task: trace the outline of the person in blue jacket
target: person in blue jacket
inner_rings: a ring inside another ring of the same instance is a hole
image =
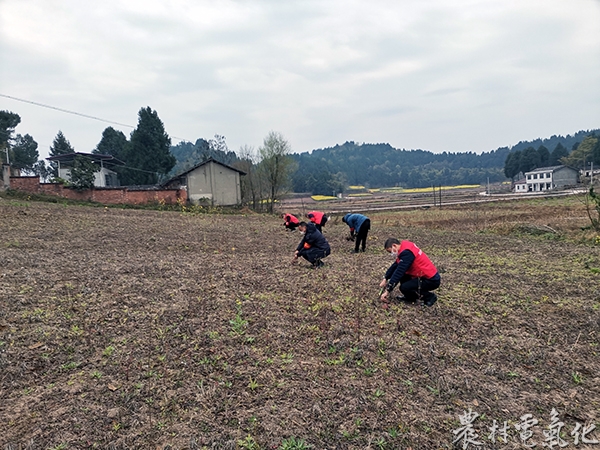
[[[353,213],[349,213],[343,217],[342,221],[349,226],[351,239],[355,241],[355,246],[354,253],[358,253],[362,243],[362,251],[364,252],[366,248],[366,242],[368,233],[370,229],[370,220],[368,217],[361,214]]]
[[[303,257],[312,264],[313,268],[321,268],[324,264],[322,259],[330,254],[330,247],[328,242],[326,239],[313,223],[300,222],[298,228],[303,235],[302,239],[298,245],[294,255],[293,263],[297,261],[298,257]]]

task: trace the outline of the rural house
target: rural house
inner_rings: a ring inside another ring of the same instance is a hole
[[[192,203],[197,204],[203,200],[210,202],[211,205],[228,206],[237,205],[241,204],[241,190],[240,177],[246,173],[211,158],[178,175],[163,183],[162,187],[173,188],[185,188],[187,192],[188,201]]]
[[[520,193],[527,192],[527,182],[525,178],[519,180],[514,183],[514,192],[516,193]]]
[[[95,173],[94,187],[108,187],[121,186],[116,173],[105,166],[113,167],[116,165],[124,165],[124,163],[111,155],[87,153],[77,153],[64,154],[52,156],[45,159],[52,162],[56,162],[58,166],[58,177],[68,181],[71,181],[71,168],[77,156],[82,156],[88,158],[100,167],[99,171]]]
[[[525,192],[537,192],[568,187],[577,185],[579,178],[579,171],[568,166],[560,165],[561,166],[543,167],[525,173],[527,189]]]

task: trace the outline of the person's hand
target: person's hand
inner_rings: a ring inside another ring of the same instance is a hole
[[[380,297],[380,301],[387,303],[388,301],[389,293],[386,289],[381,295]]]
[[[385,280],[384,278],[379,285],[380,288],[382,288],[386,286],[387,282],[386,278]]]

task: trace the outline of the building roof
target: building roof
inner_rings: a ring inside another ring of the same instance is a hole
[[[95,162],[109,162],[116,165],[124,165],[125,163],[111,155],[103,154],[86,153],[78,152],[74,152],[76,153],[63,154],[52,156],[45,159],[52,161],[57,161],[63,163],[72,163],[77,156],[83,156],[88,157]]]
[[[546,172],[550,171],[551,172],[555,172],[560,169],[567,168],[573,170],[578,170],[564,165],[560,165],[556,166],[553,166],[537,168],[533,170],[526,172],[526,174],[541,172]]]
[[[208,159],[179,174],[162,183],[163,186],[169,183],[186,175],[196,169],[211,162],[213,162],[229,169],[237,172],[241,175],[246,175],[246,173],[238,169],[218,161],[211,157]]]
[[[522,179],[521,179],[515,182],[514,184],[527,184],[527,180],[524,178]]]

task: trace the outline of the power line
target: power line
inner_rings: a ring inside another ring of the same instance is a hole
[[[0,94],[0,97],[3,97],[22,102],[62,112],[75,115],[82,117],[100,121],[103,122],[122,126],[130,128],[136,128],[133,126],[129,125],[107,120],[93,116],[88,115],[48,105],[36,102],[15,97],[3,94]]]
[[[0,92],[0,97],[2,97],[25,103],[31,104],[37,106],[62,112],[74,115],[107,123],[135,129],[135,127],[131,125],[125,124],[120,123],[85,114],[74,111],[64,109],[49,105],[28,100],[19,98],[13,96],[2,94]],[[170,136],[173,138],[180,141],[193,142],[187,139],[181,138],[174,136]]]

